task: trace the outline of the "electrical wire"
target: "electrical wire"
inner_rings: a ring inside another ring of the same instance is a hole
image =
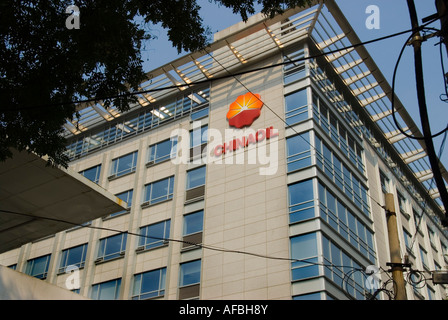
[[[416,230],[412,238],[412,240],[409,251],[412,251],[414,244],[417,238],[417,233],[419,232],[421,221],[422,223],[423,217],[423,212],[424,212],[426,208],[428,203],[426,199],[425,202],[424,201],[422,210],[423,209],[422,213],[419,217],[419,221],[418,222],[416,225]],[[440,159],[444,149],[447,136],[448,132],[446,131],[444,134],[444,136],[439,150],[438,159]],[[429,187],[428,190],[431,190],[432,186],[434,182],[434,179],[432,179]]]
[[[393,120],[397,129],[404,135],[408,138],[416,140],[424,140],[426,137],[416,137],[407,133],[403,130],[396,117],[395,98],[395,86],[398,67],[404,52],[406,48],[409,44],[409,41],[419,32],[426,29],[433,30],[438,30],[433,28],[424,27],[416,31],[411,34],[404,43],[401,49],[394,67],[393,75],[392,79],[391,106],[391,111]],[[430,137],[432,139],[448,131],[448,124],[447,127],[439,132],[434,134]]]
[[[444,102],[448,102],[448,81],[447,76],[448,76],[445,71],[445,69],[443,55],[442,51],[443,41],[441,40],[438,45],[439,45],[440,62],[441,64],[442,72],[442,76],[444,85],[444,89],[445,93],[440,95],[440,100]],[[445,98],[442,98],[442,96],[445,96]]]
[[[233,77],[250,92],[251,92],[236,76],[264,70],[271,68],[299,62],[309,59],[313,59],[359,46],[368,44],[387,39],[407,33],[414,30],[411,29],[357,44],[315,55],[263,67],[232,74],[207,51],[205,51],[228,72],[228,75],[187,84],[170,86],[166,87],[128,93],[120,95],[74,101],[63,103],[48,104],[44,105],[16,108],[13,110],[20,110],[32,108],[38,108],[71,104],[94,102],[102,100],[120,98],[135,95],[176,88],[201,84],[209,82]],[[201,244],[194,243],[182,240],[143,235],[130,232],[107,228],[88,225],[83,225],[59,219],[50,218],[31,215],[0,209],[1,212],[26,216],[33,218],[50,220],[69,224],[80,227],[103,230],[120,233],[125,233],[131,235],[159,240],[184,243],[205,249],[231,253],[235,253],[254,256],[267,259],[282,260],[293,262],[302,262],[308,264],[323,266],[327,267],[348,268],[353,269],[348,273],[344,273],[343,283],[350,278],[352,274],[358,271],[364,272],[364,270],[350,266],[338,266],[319,263],[305,259],[298,259],[268,256],[239,250],[234,250]],[[394,89],[396,70],[404,50],[407,44],[417,31],[415,31],[407,40],[401,51],[395,67],[392,88],[392,113],[395,119],[393,103],[395,95]],[[378,293],[384,291],[391,300],[390,291],[384,288],[379,288],[372,297],[375,298]],[[297,133],[293,127],[286,123],[287,122],[268,106],[264,103],[269,110]],[[445,140],[448,127],[436,134],[432,137],[445,133]],[[375,203],[384,209],[384,206],[367,194]],[[314,146],[303,138],[309,145],[317,151]],[[412,275],[419,274],[414,270]],[[423,25],[418,30],[424,30]],[[390,280],[384,283],[387,285]],[[429,21],[426,25],[433,22]]]
[[[1,110],[2,112],[9,111],[18,111],[37,108],[43,108],[93,102],[96,103],[100,101],[116,99],[137,95],[179,88],[183,88],[187,86],[193,86],[229,78],[272,68],[300,62],[304,61],[308,59],[313,59],[340,52],[341,51],[346,50],[396,37],[413,31],[413,29],[409,29],[381,37],[348,46],[342,48],[319,53],[315,55],[282,62],[263,67],[243,71],[203,80],[177,85],[168,86],[139,91],[127,92],[127,93],[110,96],[92,98],[66,102],[62,102],[30,106],[26,106],[15,108],[5,108]],[[436,19],[430,21],[421,27],[433,23]],[[202,49],[206,50],[207,48]]]
[[[315,146],[312,145],[310,141],[306,140],[294,127],[293,125],[288,124],[286,120],[277,113],[270,107],[253,93],[243,82],[236,77],[238,76],[233,75],[209,52],[205,50],[206,53],[227,72],[238,82],[249,92],[267,108],[281,121],[285,124],[287,128],[289,128],[295,132],[299,137],[309,145],[311,149],[318,153],[323,157],[319,150],[317,150]],[[384,206],[380,204],[377,200],[372,197],[366,192],[366,195],[375,203],[382,208],[384,208]],[[300,59],[301,62],[307,59],[313,59],[310,57],[305,57]],[[346,173],[342,172],[342,175],[350,179],[350,178]],[[333,51],[346,50],[344,49],[338,49]]]
[[[326,264],[312,261],[309,259],[298,259],[272,256],[260,254],[239,250],[228,249],[220,247],[203,244],[200,244],[183,240],[146,235],[110,228],[88,225],[80,224],[61,219],[33,215],[9,210],[0,209],[0,212],[11,214],[18,215],[35,219],[39,219],[51,221],[68,224],[74,226],[74,227],[87,228],[112,232],[119,234],[126,234],[143,238],[170,242],[174,242],[186,244],[200,248],[227,253],[233,253],[252,256],[267,259],[276,260],[305,263],[305,264],[328,267],[345,268],[351,268],[357,271],[364,271],[363,269],[350,266],[339,266],[332,264]],[[1,229],[0,233],[6,231]]]

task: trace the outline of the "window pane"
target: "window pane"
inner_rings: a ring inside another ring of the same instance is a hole
[[[116,197],[117,197],[122,200],[126,202],[127,203],[127,207],[130,208],[132,204],[133,190],[130,190],[123,192],[116,195]]]
[[[201,211],[190,214],[184,216],[184,225],[183,236],[187,235],[202,231],[203,227],[203,212],[201,209]]]
[[[46,255],[44,256],[29,260],[27,264],[26,273],[27,274],[35,277],[41,279],[46,277],[48,271],[49,263],[51,255]]]
[[[99,165],[83,171],[82,171],[79,173],[88,179],[96,183],[100,182],[99,181],[99,177],[101,169],[101,165]]]
[[[98,284],[92,286],[92,299],[99,300],[114,300],[118,298],[121,284],[121,279],[117,279],[117,280],[110,281]]]
[[[169,181],[170,180],[166,179],[153,183],[153,184],[151,192],[151,199],[152,201],[156,200],[160,198],[164,198],[167,196],[168,192],[169,185]]]
[[[86,251],[87,247],[87,243],[83,245],[79,246],[73,248],[67,249],[62,252],[62,256],[60,268],[64,268],[71,265],[74,265],[78,267],[82,267],[85,261]],[[62,271],[64,270],[59,270]]]
[[[185,286],[195,284],[200,282],[201,260],[195,260],[197,261],[193,261],[181,264],[180,269],[180,286]]]
[[[285,96],[285,110],[286,108],[285,116],[287,125],[291,125],[299,122],[308,118],[307,94],[307,90],[303,88],[303,90],[293,93],[289,95]]]
[[[190,147],[195,147],[207,142],[207,134],[208,126],[203,126],[203,127],[196,129],[190,132]]]
[[[312,180],[307,180],[305,181],[288,186],[289,197],[289,201],[290,223],[300,221],[314,217],[314,204],[313,185]]]
[[[124,251],[126,246],[126,238],[127,234],[126,233],[122,233],[117,235],[106,238],[100,240],[100,245],[98,254],[98,258],[111,259],[118,257],[120,253]]]
[[[158,163],[166,160],[171,158],[171,155],[175,154],[175,150],[177,146],[177,141],[178,140],[175,139],[171,140],[166,140],[151,146],[150,149],[150,154],[149,161],[153,161],[154,163]]]
[[[301,134],[287,139],[287,152],[288,172],[300,169],[311,165],[310,140],[308,131],[305,133]]]
[[[157,270],[150,272],[146,273],[143,277],[141,289],[141,294],[145,294],[145,298],[162,295],[164,294],[165,284],[166,272],[166,268],[162,268],[164,269]]]
[[[298,236],[291,238],[291,247],[292,259],[296,259],[300,260],[309,258],[317,256],[318,251],[317,250],[317,242],[315,233],[306,234]]]
[[[173,192],[173,187],[174,177],[169,177],[169,178],[154,182],[149,184],[145,186],[145,194],[144,201],[153,204],[162,201],[167,200],[172,198]]]
[[[118,176],[135,171],[136,164],[137,158],[137,151],[132,153],[113,160],[112,167],[112,173],[110,174]]]
[[[317,257],[318,253],[316,233],[312,233],[291,238],[290,242],[291,244],[291,258],[299,261],[292,262],[292,280],[299,280],[320,275],[317,263],[318,261]]]
[[[199,168],[191,170],[187,172],[187,189],[191,189],[205,184],[205,180],[206,168],[205,166]]]
[[[307,105],[307,91],[308,90],[304,89],[291,94],[286,96],[285,98],[286,110],[287,112],[295,109],[302,106]]]
[[[141,228],[140,233],[141,236],[139,240],[139,246],[145,246],[145,249],[155,248],[165,244],[165,243],[169,237],[170,229],[170,220],[169,220],[154,224]]]
[[[209,110],[208,106],[207,108],[201,109],[197,111],[192,113],[191,115],[191,119],[192,121],[200,119],[204,117],[208,116]]]

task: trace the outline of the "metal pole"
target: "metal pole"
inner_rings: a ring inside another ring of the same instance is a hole
[[[407,296],[405,287],[405,283],[403,273],[403,266],[400,254],[400,244],[398,234],[397,221],[395,209],[394,198],[393,194],[389,193],[385,195],[385,202],[387,225],[389,242],[389,246],[390,252],[392,277],[394,282],[394,286],[396,290],[395,300],[407,300]]]

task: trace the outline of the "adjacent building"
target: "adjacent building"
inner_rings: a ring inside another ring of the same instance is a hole
[[[142,83],[138,103],[123,115],[113,107],[106,109],[100,104],[80,106],[80,118],[66,124],[70,167],[126,202],[128,209],[86,223],[0,255],[0,263],[92,299],[369,299],[377,290],[366,273],[366,268],[384,268],[375,274],[387,288],[389,254],[384,197],[385,193],[394,193],[402,255],[418,273],[406,272],[408,299],[445,299],[446,287],[430,281],[432,271],[445,269],[448,262],[448,236],[440,221],[443,215],[424,148],[400,133],[390,119],[390,87],[363,46],[350,47],[360,41],[333,0],[307,8],[292,9],[272,19],[258,15],[216,34],[214,42],[204,51],[189,54],[149,73],[147,82]],[[397,115],[411,128],[411,120],[403,106]],[[379,299],[389,299],[385,290],[374,296]]]

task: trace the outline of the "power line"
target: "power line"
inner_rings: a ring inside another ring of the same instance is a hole
[[[443,179],[439,165],[439,161],[435,152],[430,125],[429,123],[427,107],[425,97],[424,76],[423,72],[422,53],[421,48],[422,40],[418,34],[418,37],[414,37],[412,44],[414,48],[414,63],[416,83],[418,103],[424,140],[426,147],[429,160],[433,173],[434,179],[438,189],[441,200],[445,208],[446,214],[441,224],[448,228],[448,192]],[[407,0],[412,27],[414,36],[416,34],[416,30],[420,29],[417,18],[417,14],[413,0]]]
[[[252,93],[255,98],[261,102],[265,106],[280,120],[286,125],[286,127],[291,129],[304,141],[317,153],[319,153],[323,158],[323,156],[319,150],[317,150],[315,146],[311,144],[311,142],[307,140],[295,129],[293,125],[288,124],[286,120],[277,113],[270,107],[253,93],[250,89],[233,74],[224,67],[210,52],[206,51],[209,56],[213,59],[227,72],[249,92]],[[367,196],[378,205],[383,208],[385,207],[380,204],[377,200],[372,197],[366,192]],[[312,59],[318,55],[311,57],[305,57],[296,60],[304,61],[308,59]],[[342,175],[346,177],[346,178],[350,178],[346,173],[342,172]],[[335,51],[345,50],[343,47],[342,49],[332,50]],[[284,63],[280,64],[284,66]],[[328,54],[330,53],[325,53]]]
[[[424,140],[424,137],[417,137],[409,134],[402,129],[396,117],[395,98],[395,86],[397,73],[400,62],[405,49],[409,44],[410,40],[421,30],[417,30],[410,35],[404,43],[400,51],[399,55],[395,64],[394,69],[392,80],[392,84],[391,93],[392,97],[391,102],[391,108],[392,116],[394,123],[396,127],[402,134],[408,138],[416,140]],[[432,135],[431,138],[434,138],[448,131],[448,124],[446,128],[437,133]],[[431,30],[435,30],[440,31],[436,29],[424,27],[422,30],[428,29]],[[447,90],[446,87],[445,85],[445,90]],[[438,45],[441,46],[441,44]]]
[[[340,266],[332,264],[327,264],[311,261],[308,259],[298,259],[272,256],[260,254],[239,250],[228,249],[204,244],[200,244],[183,240],[146,235],[110,228],[88,225],[80,224],[61,219],[33,215],[9,210],[0,209],[0,212],[28,217],[30,218],[46,220],[68,224],[77,227],[94,229],[112,232],[119,234],[125,233],[129,235],[145,238],[170,242],[176,242],[190,245],[205,249],[210,250],[228,253],[233,253],[252,256],[266,259],[286,261],[295,262],[299,262],[312,265],[328,267],[345,268],[351,268],[357,271],[364,271],[363,269],[350,266]],[[5,231],[3,229],[0,233]]]
[[[356,44],[350,45],[339,49],[331,50],[311,56],[300,58],[249,70],[229,74],[184,84],[168,86],[163,87],[131,92],[110,96],[85,99],[75,101],[63,102],[48,104],[29,106],[14,108],[4,109],[1,111],[18,111],[39,108],[44,108],[67,105],[102,101],[123,98],[136,95],[161,91],[179,88],[183,88],[189,86],[199,85],[220,80],[255,72],[295,63],[301,62],[309,59],[313,59],[340,52],[341,51],[358,47],[399,36],[413,31],[413,29],[409,29]],[[433,20],[424,25],[434,22]],[[207,52],[205,47],[203,50]]]

